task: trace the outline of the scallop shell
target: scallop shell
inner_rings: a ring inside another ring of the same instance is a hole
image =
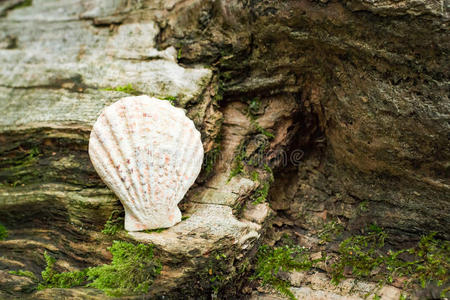
[[[204,152],[201,141],[200,134],[196,129],[192,121],[187,117],[182,109],[174,107],[167,101],[145,96],[123,98],[105,108],[97,120],[90,135],[89,148],[89,156],[98,174],[106,184],[119,198],[125,209],[125,230],[130,231],[137,231],[157,228],[170,227],[181,221],[181,213],[177,205],[182,199],[190,187],[195,181],[200,171]]]

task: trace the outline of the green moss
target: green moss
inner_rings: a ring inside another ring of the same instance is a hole
[[[18,9],[28,7],[32,5],[32,0],[25,0],[23,1],[22,1],[18,4],[12,7],[11,9]]]
[[[8,234],[7,229],[6,230],[5,226],[0,223],[0,240],[3,240],[7,238]]]
[[[359,212],[366,212],[368,209],[368,202],[367,200],[362,202],[361,202],[358,207],[359,208]]]
[[[402,293],[399,297],[399,300],[407,300],[407,296],[406,296],[403,294]]]
[[[221,149],[222,134],[218,134],[214,140],[215,145],[213,149],[205,154],[203,164],[206,175],[210,174],[213,169],[216,162],[220,155]]]
[[[104,291],[111,296],[118,296],[132,294],[140,294],[148,292],[155,278],[162,271],[162,266],[160,262],[154,258],[153,249],[153,245],[139,244],[135,245],[127,242],[115,241],[109,249],[113,256],[111,264],[88,269],[87,273],[88,279],[92,281],[88,286],[94,287]]]
[[[450,242],[437,240],[434,233],[422,237],[420,241],[415,247],[394,251],[386,249],[385,240],[389,237],[378,225],[371,225],[365,230],[365,234],[352,236],[341,242],[339,246],[339,255],[331,268],[332,282],[337,284],[347,276],[361,280],[376,280],[380,289],[385,284],[391,284],[395,278],[408,278],[404,283],[404,288],[408,288],[412,284],[420,284],[423,288],[429,284],[436,284],[443,287],[448,287],[449,283],[448,274],[450,267]],[[293,244],[291,240],[284,236],[281,240],[283,246],[277,247],[262,246],[258,252],[255,273],[252,279],[259,279],[263,285],[269,284],[290,298],[294,299],[289,289],[289,283],[280,278],[279,272],[289,272],[295,270],[307,270],[315,266],[317,262],[325,259],[312,260],[307,250]],[[330,222],[324,225],[323,239],[328,240],[327,235],[341,234],[342,228],[335,222]],[[448,296],[449,288],[442,288],[441,298]]]
[[[270,285],[286,296],[292,299],[296,299],[289,289],[289,283],[279,277],[279,272],[285,272],[307,270],[311,269],[318,261],[322,261],[323,259],[313,260],[310,258],[310,254],[305,248],[294,245],[286,245],[274,248],[263,244],[258,250],[256,267],[254,276],[251,278],[261,280],[261,285]]]
[[[240,218],[241,215],[243,211],[244,207],[242,202],[241,201],[237,201],[232,207],[232,209],[233,215],[239,218]]]
[[[318,238],[321,240],[320,244],[324,244],[333,240],[334,240],[339,237],[342,233],[344,229],[342,225],[335,221],[331,221],[326,223],[325,223],[323,227],[318,233]]]
[[[234,160],[234,164],[229,176],[228,181],[228,182],[234,177],[240,174],[244,173],[244,165],[243,161],[245,157],[245,148],[242,144],[238,147],[237,154]]]
[[[217,92],[213,98],[213,100],[216,104],[217,103],[223,100],[223,92]]]
[[[125,217],[121,216],[121,212],[117,210],[114,210],[111,214],[104,226],[104,228],[101,232],[108,235],[114,235],[119,231],[124,229],[124,218]]]
[[[221,150],[220,144],[219,146],[218,146],[214,148],[209,152],[205,155],[204,163],[205,165],[205,169],[206,175],[210,174],[213,169]]]
[[[266,179],[263,181],[260,180],[259,174],[255,170],[252,174],[252,180],[257,181],[260,183],[260,187],[255,191],[251,197],[252,201],[253,200],[252,204],[257,204],[266,202],[268,196],[271,183],[274,181],[274,178],[272,169],[266,164],[264,164],[264,169],[267,173]]]
[[[423,236],[417,246],[414,248],[406,250],[408,253],[415,256],[416,258],[413,269],[411,273],[412,278],[420,282],[421,286],[425,287],[427,283],[436,281],[438,286],[448,285],[449,283],[450,257],[450,241],[441,241],[434,238],[437,233],[434,232],[426,236]],[[408,274],[408,266],[402,265],[403,273]],[[395,254],[391,252],[391,256]]]
[[[208,267],[209,280],[214,293],[218,294],[217,293],[219,289],[223,284],[223,283],[226,279],[227,272],[221,266],[221,261],[223,261],[227,259],[226,255],[222,253],[218,253],[220,254],[215,254],[212,260],[210,260],[209,269]]]
[[[143,232],[148,233],[160,233],[168,229],[169,228],[154,228],[156,229],[143,230]]]
[[[274,180],[273,170],[266,164],[264,164],[264,170],[268,173],[270,177],[269,178],[269,179],[272,183]]]
[[[109,91],[115,91],[127,93],[133,95],[139,95],[140,93],[133,87],[131,83],[124,86],[121,86],[106,88],[102,90]]]
[[[219,73],[219,77],[217,86],[214,97],[213,98],[213,102],[217,103],[223,100],[224,90],[224,82],[222,82],[226,79],[220,74]]]
[[[262,134],[267,137],[267,138],[272,139],[275,137],[274,134],[273,134],[262,127],[259,124],[256,120],[252,120],[252,124],[257,131],[258,132]]]
[[[244,165],[242,161],[242,158],[238,156],[235,160],[233,169],[231,170],[230,175],[228,179],[228,182],[234,177],[238,175],[243,173],[244,171]]]
[[[249,112],[252,116],[253,115],[257,114],[261,106],[261,102],[259,98],[256,97],[251,100],[248,105]]]
[[[269,182],[264,182],[266,183],[263,183],[262,187],[258,188],[252,196],[253,202],[251,203],[256,204],[257,204],[266,202],[269,191],[270,186]]]
[[[225,80],[223,81],[228,81],[232,79],[232,71],[224,71],[226,72],[221,72],[221,79]]]
[[[0,160],[0,180],[3,180],[3,184],[7,186],[15,187],[18,185],[27,183],[33,181],[40,176],[38,164],[40,152],[38,147],[35,146],[27,150],[23,150],[23,149],[13,152],[15,154],[10,158],[4,158]]]
[[[252,125],[257,132],[264,135],[265,136],[270,139],[272,139],[276,136],[264,128],[258,123],[256,119],[255,114],[257,114],[260,109],[261,105],[261,100],[260,102],[259,98],[255,98],[249,101],[248,105],[247,116],[248,116]]]
[[[111,264],[104,265],[90,268],[79,271],[59,273],[54,270],[55,259],[46,253],[44,254],[47,264],[46,268],[42,273],[42,282],[38,285],[38,289],[53,288],[68,288],[76,286],[84,286],[93,287],[101,290],[110,296],[117,296],[147,293],[156,276],[162,271],[162,266],[160,262],[154,258],[153,249],[153,245],[139,244],[135,245],[131,243],[120,241],[114,241],[112,246],[108,249],[111,253],[113,257]]]
[[[175,96],[167,96],[162,99],[165,100],[169,101],[172,105],[176,105],[178,100],[177,101],[177,97]]]
[[[80,168],[80,164],[85,164],[89,159],[87,155],[84,151],[77,153],[81,155],[73,154],[73,148],[80,150],[81,142],[68,137],[68,138],[53,138],[49,140],[52,144],[46,144],[42,143],[34,146],[27,142],[22,143],[16,147],[0,154],[0,181],[4,186],[11,187],[33,185],[38,182],[41,184],[62,182],[89,187],[99,186],[100,180],[92,177],[90,172],[73,172],[73,170]],[[84,202],[71,199],[71,205],[79,206]],[[52,148],[58,145],[58,150]],[[91,207],[96,204],[86,204]],[[29,135],[35,133],[23,133]]]
[[[251,264],[250,263],[249,258],[245,258],[243,262],[241,262],[239,267],[238,270],[238,274],[244,274],[251,268]]]
[[[215,250],[210,253],[206,261],[204,261],[202,265],[204,266],[197,274],[199,283],[197,287],[198,289],[211,294],[213,298],[217,298],[219,292],[230,280],[234,273],[233,267],[232,258],[228,256],[223,252],[219,250]]]
[[[389,251],[384,250],[387,234],[379,227],[375,225],[370,225],[366,234],[349,237],[340,244],[338,260],[332,265],[332,281],[337,284],[345,277],[344,270],[347,266],[352,269],[351,276],[360,279],[373,279],[377,280],[381,286],[387,283],[392,283],[395,277],[405,277],[409,279],[403,284],[405,288],[409,285],[414,283],[419,284],[424,287],[428,284],[437,283],[438,286],[445,286],[449,284],[448,273],[450,269],[450,241],[439,241],[434,238],[435,232],[423,237],[415,247],[396,251],[389,250]],[[444,290],[443,293],[449,292]]]
[[[251,174],[251,177],[252,181],[259,182],[259,173],[257,171],[253,171]]]
[[[37,148],[36,146],[31,148],[27,157],[28,160],[31,160],[36,157],[39,156],[40,152],[38,146]]]
[[[41,272],[42,280],[38,286],[38,290],[49,288],[69,288],[75,286],[79,286],[83,284],[86,280],[86,270],[82,271],[78,271],[70,272],[59,273],[54,269],[54,265],[56,260],[45,251],[44,256],[47,264],[45,269]]]
[[[40,151],[38,147],[35,146],[27,150],[22,150],[20,154],[16,155],[11,159],[3,159],[1,162],[1,166],[5,166],[12,165],[12,167],[30,166],[30,163],[36,162],[37,158],[40,154]]]
[[[340,256],[338,262],[333,265],[332,274],[332,281],[337,284],[344,278],[344,270],[346,266],[352,267],[352,275],[359,278],[367,278],[375,268],[379,267],[384,261],[381,250],[384,246],[384,243],[387,236],[383,231],[376,227],[372,227],[366,235],[361,235],[353,236],[345,240],[340,244],[339,249]]]
[[[21,270],[16,270],[10,271],[7,273],[14,275],[27,277],[33,280],[33,281],[37,281],[37,278],[34,273],[30,272],[32,271],[25,270],[19,269]]]

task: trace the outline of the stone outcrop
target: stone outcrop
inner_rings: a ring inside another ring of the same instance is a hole
[[[166,43],[183,43],[182,62],[208,61],[216,62],[221,72],[226,99],[251,99],[259,96],[264,103],[275,95],[279,98],[289,98],[300,103],[299,109],[291,112],[290,118],[293,124],[286,129],[297,137],[289,145],[292,150],[304,151],[303,159],[294,162],[289,175],[285,166],[276,184],[281,192],[274,192],[274,199],[301,227],[312,228],[324,218],[340,218],[350,223],[376,221],[398,233],[413,239],[425,231],[436,230],[448,238],[448,194],[447,165],[449,156],[448,133],[448,54],[448,8],[444,1],[324,1],[253,2],[231,1],[227,2],[202,3],[201,8],[184,7],[185,14],[204,20],[204,27],[193,28],[186,25],[190,20],[178,19],[165,29]],[[356,215],[361,204],[366,207],[364,216]]]
[[[337,221],[350,231],[374,222],[386,228],[393,238],[392,244],[417,241],[421,235],[436,230],[440,238],[449,239],[449,111],[448,2],[443,0],[382,0],[202,1],[198,0],[90,1],[8,0],[0,2],[0,221],[10,233],[5,241],[0,241],[0,297],[30,297],[46,299],[58,297],[105,297],[98,290],[81,288],[34,291],[31,279],[10,274],[9,270],[27,269],[38,276],[45,266],[44,250],[56,257],[59,272],[107,263],[111,258],[106,249],[116,238],[153,243],[164,268],[148,296],[207,296],[218,291],[241,294],[238,281],[248,274],[237,267],[250,262],[263,238],[272,210],[276,212],[275,226],[299,234],[318,231],[326,222]],[[184,108],[201,133],[206,156],[202,173],[179,207],[188,219],[162,232],[104,235],[101,230],[113,211],[123,211],[121,205],[96,174],[87,155],[89,132],[102,108],[131,93],[147,95],[176,101],[176,106]],[[269,184],[268,204],[251,204]],[[294,293],[300,297],[311,292],[307,287],[298,287]],[[322,297],[340,297],[331,290]]]
[[[177,106],[184,108],[202,133],[205,150],[210,150],[220,130],[222,115],[213,99],[217,92],[217,83],[211,70],[203,67],[184,67],[177,64],[177,52],[173,46],[158,51],[155,42],[160,31],[157,19],[148,14],[151,8],[140,10],[120,1],[103,5],[78,1],[64,2],[35,1],[29,7],[2,6],[5,15],[1,21],[3,46],[0,52],[2,67],[0,78],[2,118],[0,122],[1,150],[0,220],[8,229],[8,239],[0,244],[1,257],[0,261],[3,277],[0,288],[5,295],[28,295],[31,291],[29,279],[9,274],[7,270],[26,269],[38,275],[44,266],[43,252],[47,251],[58,259],[57,268],[62,271],[105,263],[109,259],[106,249],[111,239],[100,232],[111,212],[123,209],[115,197],[99,179],[90,162],[87,153],[89,133],[95,120],[105,106],[131,93],[150,95],[175,101]],[[159,256],[165,267],[152,293],[173,296],[174,290],[188,289],[194,274],[204,272],[205,263],[213,253],[222,252],[233,261],[245,258],[244,252],[250,250],[260,235],[268,210],[256,215],[256,221],[240,220],[233,215],[232,207],[238,199],[242,202],[255,185],[252,181],[236,178],[230,182],[223,181],[210,187],[206,183],[191,190],[191,200],[183,207],[189,218],[178,225],[161,233],[134,233],[130,238],[155,244]],[[50,298],[56,295],[89,296],[93,291],[80,289],[73,291],[36,292],[33,297]],[[213,198],[227,197],[228,202],[223,206],[195,191],[200,189]]]

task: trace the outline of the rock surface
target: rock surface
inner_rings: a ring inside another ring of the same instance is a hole
[[[0,242],[0,269],[7,275],[7,270],[28,269],[38,275],[44,266],[43,252],[47,251],[57,259],[58,270],[69,270],[104,263],[109,259],[106,249],[111,239],[99,232],[113,211],[122,209],[116,198],[99,179],[87,156],[88,137],[93,124],[104,107],[129,94],[119,91],[129,87],[125,91],[175,100],[178,107],[187,108],[188,113],[202,133],[206,150],[221,128],[214,128],[222,117],[212,100],[215,90],[211,70],[203,67],[183,67],[177,64],[177,52],[172,46],[159,51],[154,43],[161,29],[152,15],[165,8],[159,3],[155,10],[132,7],[122,1],[104,3],[76,1],[64,2],[35,0],[29,7],[7,9],[7,2],[2,7],[5,16],[0,20],[2,48],[0,54],[2,69],[0,76],[0,108],[3,114],[0,124],[1,153],[0,220],[7,227],[9,235],[6,241]],[[165,294],[177,289],[189,288],[190,274],[198,273],[212,252],[223,251],[234,261],[238,252],[241,260],[260,234],[262,225],[235,218],[230,206],[214,205],[201,197],[193,197],[193,206],[186,211],[193,216],[171,229],[160,233],[131,235],[137,240],[154,243],[166,268],[152,293]],[[33,291],[19,276],[8,275],[0,284],[0,290],[10,296],[25,295]],[[34,294],[35,298],[72,297],[90,297],[97,293],[84,289],[76,289],[72,292],[58,289],[54,291],[41,291]],[[238,198],[245,198],[249,188],[242,189],[240,180],[229,184],[221,183],[223,192],[236,195],[227,202],[232,206]],[[263,221],[268,212],[258,220]]]
[[[430,231],[437,231],[440,238],[449,239],[450,197],[448,164],[450,155],[449,134],[449,6],[446,0],[328,0],[250,1],[152,0],[136,1],[76,0],[64,1],[42,0],[4,0],[0,4],[0,221],[8,230],[8,238],[0,243],[0,297],[30,297],[48,299],[60,297],[105,297],[94,289],[51,289],[34,292],[27,278],[10,275],[7,270],[28,269],[38,276],[45,266],[43,254],[46,250],[57,259],[57,271],[73,270],[108,262],[111,258],[106,249],[116,237],[153,243],[164,267],[148,296],[178,296],[207,297],[219,291],[242,296],[238,280],[248,274],[237,267],[250,262],[263,238],[272,212],[266,204],[251,204],[270,186],[267,198],[276,214],[274,225],[302,236],[305,231],[314,232],[330,221],[339,221],[349,232],[375,222],[389,231],[392,245],[413,242]],[[91,127],[103,108],[130,93],[176,100],[176,105],[185,109],[201,133],[206,156],[202,174],[179,206],[188,219],[165,231],[110,237],[100,232],[113,211],[123,211],[119,202],[100,180],[89,161],[87,147]],[[293,289],[298,297],[342,297],[328,286],[303,285]]]
[[[323,219],[339,218],[347,221],[351,229],[375,221],[407,239],[417,239],[419,234],[434,230],[448,238],[449,185],[448,178],[449,145],[448,140],[449,125],[448,70],[448,5],[443,1],[300,1],[247,3],[238,1],[211,3],[203,2],[200,9],[185,6],[186,14],[193,14],[204,20],[207,30],[186,26],[190,20],[178,19],[166,29],[167,43],[184,42],[182,61],[194,62],[207,60],[216,61],[221,67],[225,97],[238,100],[259,97],[263,104],[275,95],[279,99],[291,97],[301,105],[285,117],[293,123],[286,127],[288,133],[295,136],[294,141],[288,142],[291,171],[285,165],[275,184],[281,192],[273,192],[273,198],[292,218],[296,225],[310,229],[323,223]],[[277,122],[263,125],[277,132],[281,119]],[[292,160],[295,149],[304,155],[300,160]],[[366,208],[363,214],[358,213],[360,204]],[[271,111],[265,111],[263,116],[272,116]]]

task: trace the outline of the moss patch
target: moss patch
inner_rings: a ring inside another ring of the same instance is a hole
[[[37,278],[34,273],[30,272],[32,271],[25,270],[19,269],[21,270],[17,270],[9,271],[8,273],[13,275],[27,277],[33,280],[33,281],[37,281]]]
[[[256,204],[267,202],[266,201],[269,191],[270,185],[268,182],[264,182],[266,183],[263,183],[262,187],[258,188],[252,196],[253,202],[251,203]]]
[[[227,261],[227,257],[224,253],[219,253],[214,255],[212,259],[209,262],[208,266],[208,270],[209,280],[214,294],[217,294],[219,290],[224,284],[227,280],[227,276],[229,276],[229,273],[226,267],[226,263],[223,263]]]
[[[342,233],[345,227],[336,221],[331,221],[324,224],[322,229],[319,231],[317,235],[320,240],[320,244],[324,244],[330,242],[335,239],[341,236]]]
[[[264,135],[265,136],[270,139],[273,139],[275,137],[272,133],[265,129],[261,126],[259,124],[256,120],[252,118],[251,121],[251,123],[254,127],[257,132]]]
[[[28,7],[32,5],[32,0],[24,0],[20,2],[16,5],[11,8],[12,9],[18,9]]]
[[[196,284],[196,288],[202,291],[206,295],[210,294],[212,298],[216,298],[224,293],[225,293],[225,288],[231,281],[236,271],[233,266],[234,258],[224,249],[213,250],[203,261],[201,269],[192,274],[192,278]]]
[[[83,284],[86,280],[86,270],[80,271],[69,272],[59,273],[54,269],[54,265],[56,260],[45,251],[44,256],[47,264],[45,269],[41,272],[42,280],[38,286],[38,290],[49,288],[69,288],[75,286],[79,286]]]
[[[168,101],[173,105],[175,106],[176,105],[178,100],[176,96],[167,96],[163,98],[163,100],[167,100]]]
[[[258,113],[261,107],[261,102],[259,98],[257,97],[252,99],[251,99],[248,104],[248,114],[252,116],[253,116]]]
[[[296,299],[289,289],[291,285],[279,275],[283,272],[300,271],[306,271],[312,268],[319,267],[318,262],[327,260],[331,264],[331,281],[338,285],[344,278],[353,278],[357,280],[374,281],[378,283],[376,291],[387,284],[402,283],[404,289],[408,290],[419,285],[423,287],[436,285],[440,288],[441,298],[448,297],[450,283],[448,273],[450,269],[450,242],[436,239],[436,233],[432,233],[422,237],[416,246],[395,251],[388,249],[385,242],[389,236],[384,230],[376,225],[371,225],[364,230],[364,234],[351,236],[339,243],[338,256],[334,258],[323,253],[320,259],[312,260],[308,249],[299,246],[289,239],[281,239],[281,246],[271,247],[265,245],[260,247],[257,256],[257,261],[254,274],[252,278],[260,280],[262,285],[270,285],[291,299]],[[341,235],[342,227],[334,222],[328,222],[321,233],[323,242],[335,241],[336,236]],[[372,291],[366,297],[371,295],[376,298],[377,294]]]
[[[240,174],[244,173],[244,163],[243,161],[245,157],[245,148],[243,144],[242,144],[238,147],[237,152],[233,163],[233,167],[230,173],[228,180],[228,182],[234,177]]]
[[[141,232],[150,233],[160,233],[168,229],[169,228],[157,228],[153,229],[144,230]]]
[[[153,245],[138,244],[136,245],[130,243],[115,241],[109,249],[113,256],[111,264],[88,269],[88,279],[93,281],[88,285],[104,291],[109,295],[114,296],[119,296],[129,294],[139,294],[148,292],[149,289],[155,278],[162,270],[162,266],[160,262],[154,258],[153,249]]]
[[[270,139],[272,139],[276,136],[264,128],[258,123],[256,119],[256,115],[259,111],[261,107],[261,102],[259,98],[254,98],[248,102],[248,106],[247,115],[252,125],[257,132],[264,135],[265,136]]]
[[[111,87],[103,89],[103,90],[108,91],[113,91],[122,92],[133,95],[138,95],[141,93],[135,89],[132,85],[133,84],[126,84],[128,85],[113,87]]]
[[[114,235],[119,231],[124,229],[124,221],[123,212],[117,211],[119,210],[114,210],[111,214],[104,226],[104,228],[101,232],[108,235]]]
[[[252,278],[261,280],[261,285],[270,285],[284,295],[292,299],[296,299],[292,292],[289,290],[290,284],[279,276],[279,272],[285,272],[305,270],[311,269],[318,261],[322,261],[324,259],[315,260],[311,259],[310,254],[307,249],[296,245],[286,245],[274,248],[264,245],[260,247],[258,252],[255,273]]]
[[[385,251],[385,241],[388,236],[381,228],[375,225],[371,225],[366,234],[353,236],[346,239],[339,244],[339,255],[337,260],[332,267],[332,281],[337,284],[345,277],[351,277],[362,279],[377,280],[380,287],[386,284],[392,283],[396,278],[403,277],[408,278],[403,284],[404,288],[408,288],[410,284],[420,284],[423,288],[429,284],[437,284],[437,286],[448,286],[449,282],[448,275],[448,270],[450,270],[450,242],[437,240],[434,233],[422,237],[418,244],[414,247],[397,251],[389,250]],[[448,288],[442,290],[442,298],[448,292]]]
[[[6,238],[8,235],[7,228],[6,230],[5,226],[0,223],[0,240],[2,240],[6,239]]]
[[[261,180],[259,175],[260,174],[255,171],[253,172],[251,176],[253,181],[256,181],[260,183],[260,187],[252,194],[251,199],[253,200],[252,204],[257,204],[266,202],[269,193],[270,185],[273,183],[274,179],[273,172],[271,168],[266,164],[264,164],[264,169],[267,173],[268,175],[265,180]]]
[[[27,183],[32,181],[39,176],[39,172],[35,171],[40,167],[38,165],[39,157],[41,154],[39,148],[36,146],[34,146],[29,149],[25,150],[21,148],[21,151],[17,151],[14,155],[7,155],[10,153],[4,153],[4,157],[0,161],[0,180],[2,180],[3,184],[7,186],[16,187],[17,185]]]
[[[211,173],[213,169],[215,164],[220,156],[221,146],[222,137],[219,133],[214,140],[214,145],[215,145],[213,149],[206,153],[204,159],[203,164],[206,176],[210,174]]]
[[[76,286],[84,286],[93,287],[101,290],[110,296],[136,295],[148,292],[151,285],[156,277],[162,270],[162,266],[158,259],[154,259],[153,249],[153,245],[136,244],[120,241],[114,241],[112,246],[108,249],[111,253],[113,257],[111,264],[104,265],[90,268],[79,271],[59,273],[54,270],[55,259],[46,253],[44,254],[47,264],[46,268],[42,273],[42,282],[38,285],[38,289],[53,288],[68,288]]]

